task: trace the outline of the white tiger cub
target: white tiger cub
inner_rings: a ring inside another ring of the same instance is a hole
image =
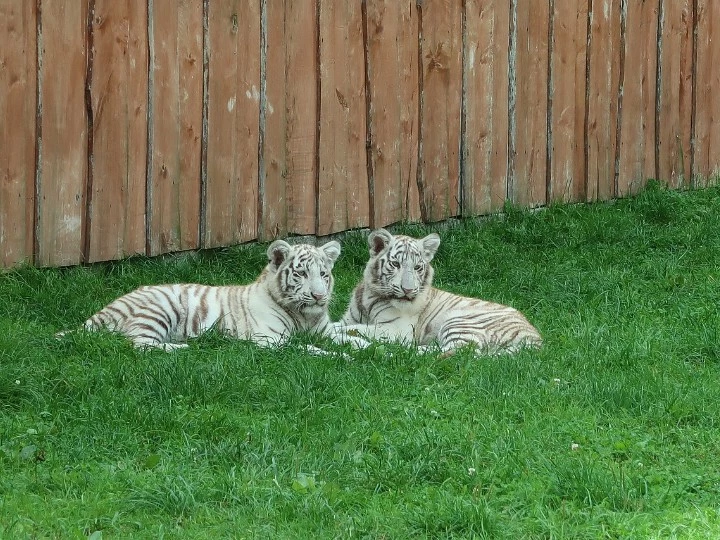
[[[137,348],[151,347],[172,350],[188,346],[178,342],[215,328],[232,337],[249,340],[265,346],[280,344],[297,331],[324,333],[329,324],[328,307],[334,284],[332,268],[341,251],[340,243],[332,240],[320,247],[303,244],[291,245],[280,239],[270,245],[267,251],[269,262],[255,282],[241,286],[211,286],[196,284],[173,284],[141,287],[115,300],[88,319],[83,325],[86,330],[105,328],[126,335]]]
[[[365,268],[363,279],[353,292],[348,308],[341,321],[333,327],[336,341],[348,342],[359,348],[368,345],[367,339],[382,339],[412,343],[422,346],[437,343],[443,353],[448,354],[468,344],[475,344],[482,353],[514,352],[523,347],[536,347],[541,345],[542,339],[539,333],[520,312],[511,307],[477,299],[461,296],[432,287],[434,271],[431,262],[440,244],[440,237],[434,233],[420,239],[399,235],[395,236],[384,229],[377,229],[368,236],[370,258]]]

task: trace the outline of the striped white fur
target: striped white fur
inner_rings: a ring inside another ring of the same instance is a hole
[[[539,333],[520,312],[511,307],[477,299],[461,296],[432,287],[434,271],[430,264],[440,244],[440,237],[434,233],[420,239],[400,235],[395,236],[383,229],[377,229],[369,235],[370,258],[365,268],[363,280],[355,289],[341,322],[334,325],[333,330],[335,341],[349,342],[358,347],[368,345],[367,339],[381,339],[411,343],[421,346],[437,343],[443,353],[449,353],[468,344],[474,344],[480,353],[514,352],[525,346],[541,346],[542,339]]]
[[[213,327],[232,337],[251,340],[266,346],[280,344],[296,331],[324,332],[329,323],[328,307],[334,284],[332,269],[341,249],[339,242],[331,241],[320,247],[303,244],[291,245],[279,239],[270,245],[267,252],[269,262],[256,281],[245,286],[211,286],[196,284],[173,284],[141,287],[115,300],[87,320],[84,324],[86,330],[107,329],[121,333],[130,339],[136,347],[154,347],[170,350],[188,346],[178,342],[201,334]]]

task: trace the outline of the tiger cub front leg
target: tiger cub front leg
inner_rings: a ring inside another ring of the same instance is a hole
[[[181,349],[187,348],[190,346],[186,343],[167,343],[167,342],[157,346],[166,352],[169,352]]]
[[[188,343],[175,343],[159,341],[155,339],[145,337],[138,336],[130,338],[133,345],[136,349],[157,349],[169,352],[189,347]]]
[[[371,344],[371,340],[396,342],[408,345],[416,344],[412,325],[397,325],[389,323],[367,324],[358,323],[352,324],[345,324],[341,322],[333,324],[333,329],[334,335],[330,336],[338,343],[350,343],[357,348],[366,348]]]
[[[350,344],[353,348],[362,349],[369,347],[372,343],[363,336],[372,335],[369,325],[359,324],[348,325],[338,322],[329,324],[326,334],[337,344]]]

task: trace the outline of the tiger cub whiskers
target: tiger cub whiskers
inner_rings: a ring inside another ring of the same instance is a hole
[[[264,346],[280,345],[298,330],[324,334],[329,324],[328,307],[334,284],[332,269],[341,251],[340,244],[334,240],[318,247],[307,244],[291,245],[278,239],[267,249],[268,263],[255,282],[246,285],[230,286],[213,286],[197,284],[176,284],[144,286],[116,299],[88,319],[83,325],[86,330],[93,331],[103,328],[126,335],[137,348],[160,348],[167,350],[187,347],[187,343],[177,343],[199,335],[213,328],[231,337],[250,340]],[[59,332],[58,338],[68,332]]]
[[[458,295],[432,287],[434,272],[431,262],[440,244],[440,237],[434,233],[419,239],[401,235],[393,235],[382,228],[370,233],[368,239],[370,258],[364,270],[363,279],[354,289],[347,309],[341,321],[332,326],[334,341],[348,343],[361,348],[370,344],[369,339],[388,340],[414,344],[424,349],[436,343],[444,354],[449,354],[462,347],[473,345],[482,354],[492,354],[517,351],[524,347],[538,347],[543,342],[539,332],[520,312],[511,307],[478,299]]]

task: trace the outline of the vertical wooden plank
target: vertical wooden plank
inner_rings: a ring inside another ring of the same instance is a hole
[[[423,3],[422,14],[422,41],[421,46],[423,91],[422,134],[422,155],[420,165],[425,194],[420,194],[427,210],[426,220],[436,221],[459,214],[459,169],[461,122],[462,62],[462,3],[458,1],[450,2],[433,1]]]
[[[92,20],[92,37],[93,55],[90,94],[92,109],[92,186],[88,217],[90,221],[88,262],[116,259],[132,254],[145,253],[146,239],[145,230],[146,196],[148,66],[147,7],[131,0],[96,0]]]
[[[372,125],[372,155],[374,175],[375,206],[372,210],[375,228],[404,220],[419,219],[419,206],[417,184],[417,155],[418,133],[417,119],[418,101],[418,18],[414,0],[367,0],[367,23],[369,84]]]
[[[536,206],[546,203],[547,139],[548,46],[549,6],[547,1],[532,2],[516,0],[516,22],[517,42],[515,63],[516,67],[515,124],[515,155],[510,156],[514,162],[511,166],[512,177],[510,183],[512,201],[523,206]]]
[[[636,193],[644,185],[646,180],[655,176],[655,115],[657,44],[658,0],[647,0],[643,2],[627,2],[627,12],[625,42],[625,62],[623,87],[623,104],[621,113],[620,140],[618,171],[618,197]]]
[[[265,164],[264,177],[260,179],[264,185],[263,199],[259,202],[262,206],[261,221],[258,232],[260,239],[273,238],[286,235],[288,230],[287,174],[288,170],[288,160],[286,139],[287,121],[286,93],[289,89],[286,68],[288,64],[286,46],[288,35],[286,26],[288,22],[286,15],[289,6],[287,1],[266,3],[266,38],[267,46],[266,50],[265,89],[265,132],[262,153],[262,158]],[[314,73],[309,85],[314,87]],[[311,26],[315,19],[309,19]]]
[[[577,2],[573,0],[554,0],[552,4],[554,11],[552,15],[552,33],[554,41],[552,45],[550,62],[551,70],[551,123],[549,131],[551,138],[551,165],[549,192],[550,201],[560,201],[565,202],[585,200],[585,170],[584,125],[586,90],[586,59],[588,11],[586,2]]]
[[[693,178],[697,184],[717,183],[720,172],[720,100],[717,93],[720,88],[720,4],[715,0],[698,0],[697,9],[697,43],[695,133]]]
[[[0,110],[5,112],[0,127],[0,268],[5,268],[24,262],[33,263],[34,221],[34,201],[36,118],[37,97],[36,88],[37,79],[36,26],[35,5],[30,2],[19,2],[15,0],[0,0]]]
[[[592,4],[590,35],[589,76],[588,84],[587,167],[587,200],[607,200],[614,197],[615,155],[618,114],[618,101],[620,62],[620,0],[594,0]]]
[[[87,2],[43,2],[40,7],[41,31],[39,35],[42,61],[39,73],[41,111],[39,152],[37,178],[37,249],[36,264],[43,266],[58,266],[76,264],[82,260],[83,218],[87,172],[87,124],[84,83],[86,71]]]
[[[319,49],[318,7],[317,2],[312,2],[312,6],[299,2],[288,1],[287,14],[287,63],[288,85],[286,111],[287,117],[287,130],[286,134],[288,158],[287,179],[288,232],[299,234],[310,234],[316,232],[317,215],[316,211],[318,167],[316,154],[319,143],[317,125],[319,115],[317,78],[319,71],[319,61],[317,53]]]
[[[264,238],[272,238],[289,234],[315,234],[317,119],[317,78],[318,68],[316,51],[318,46],[316,2],[295,2],[287,0],[283,2],[267,1],[267,84],[266,121],[264,155],[266,171],[265,182],[265,210],[260,230]]]
[[[228,245],[254,239],[257,233],[259,114],[260,68],[260,0],[229,0],[225,2],[209,2],[209,55],[208,120],[205,247]]]
[[[509,0],[466,0],[466,31],[464,61],[465,93],[465,138],[464,173],[463,214],[484,214],[501,209],[507,196],[508,124],[508,56],[510,5]]]
[[[361,4],[353,0],[321,0],[320,5],[320,95],[319,191],[318,195],[319,209],[317,234],[324,235],[351,228],[367,226],[369,222],[369,201],[365,144],[366,138],[366,107],[364,81],[364,51]]]
[[[149,164],[150,197],[148,218],[150,222],[149,251],[151,255],[173,251],[198,248],[199,244],[200,170],[202,115],[202,2],[190,0],[153,0],[150,26],[151,105],[152,109],[149,147],[152,151]]]
[[[663,0],[663,14],[660,59],[660,103],[658,123],[658,177],[673,187],[681,186],[690,181],[690,149],[692,94],[692,45],[693,41],[692,0]]]

